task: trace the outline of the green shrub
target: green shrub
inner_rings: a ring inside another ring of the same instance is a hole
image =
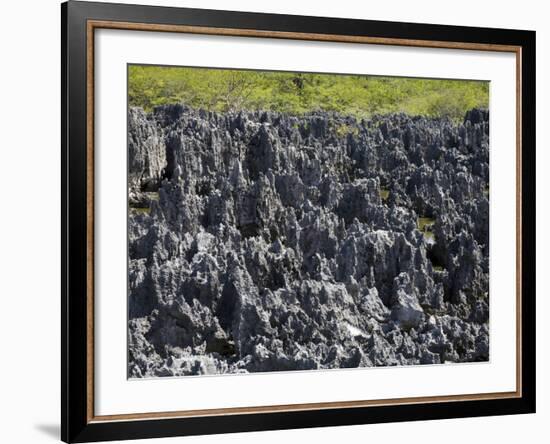
[[[212,111],[269,110],[299,115],[318,110],[332,111],[361,118],[377,114],[397,112],[434,117],[448,117],[454,119],[462,119],[466,111],[474,107],[489,107],[489,82],[475,81],[378,77],[370,76],[259,71],[130,65],[128,69],[128,97],[130,106],[139,106],[150,112],[157,105],[173,103],[183,103],[193,107]]]

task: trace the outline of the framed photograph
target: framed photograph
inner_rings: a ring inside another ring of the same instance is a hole
[[[80,442],[526,413],[535,412],[535,32],[525,31],[68,1],[62,5],[62,440]]]

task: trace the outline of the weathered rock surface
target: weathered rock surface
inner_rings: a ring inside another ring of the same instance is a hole
[[[460,125],[448,120],[392,115],[363,120],[325,113],[310,114],[300,118],[274,113],[217,114],[176,106],[161,106],[149,115],[137,108],[129,111],[129,377],[145,377],[460,362],[489,360],[489,201],[489,111],[471,110]]]

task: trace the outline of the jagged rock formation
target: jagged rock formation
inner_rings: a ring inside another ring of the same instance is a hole
[[[141,377],[459,362],[489,360],[488,294],[489,250],[489,117],[487,110],[471,110],[460,125],[448,120],[392,115],[363,120],[319,112],[299,118],[275,113],[211,113],[178,106],[161,106],[149,115],[138,109],[129,110],[129,377]]]

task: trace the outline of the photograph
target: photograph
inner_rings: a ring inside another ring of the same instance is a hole
[[[127,64],[127,238],[128,379],[401,366],[479,363],[490,362],[489,280],[490,274],[489,233],[490,81],[372,76],[366,74],[264,71],[221,68]]]

